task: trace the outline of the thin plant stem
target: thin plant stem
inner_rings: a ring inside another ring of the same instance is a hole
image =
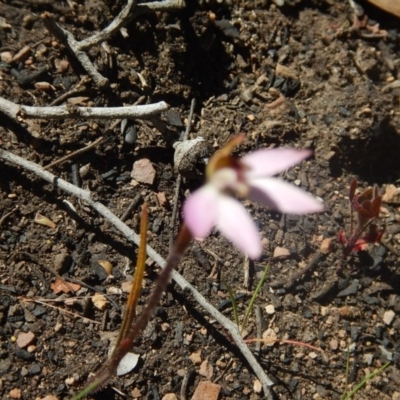
[[[115,349],[111,357],[96,374],[96,376],[89,385],[95,388],[105,385],[115,373],[119,364],[122,359],[129,351],[140,332],[144,330],[154,310],[159,303],[162,295],[167,287],[173,270],[179,263],[185,251],[192,239],[192,237],[185,224],[181,228],[174,246],[171,250],[164,268],[160,273],[156,281],[155,286],[140,315],[134,324],[130,328],[127,324],[125,328],[127,333],[122,338],[119,344]],[[146,247],[146,241],[140,240],[140,247]],[[71,400],[77,400],[83,397],[76,397]]]
[[[390,362],[386,362],[382,367],[377,370],[374,371],[370,374],[365,377],[352,391],[348,393],[344,400],[348,400],[352,398],[366,383],[377,375],[385,370],[390,364]]]
[[[236,324],[238,327],[239,329],[239,323],[240,323],[239,319],[238,312],[237,304],[235,299],[234,294],[230,285],[222,278],[221,279],[223,283],[227,289],[229,297],[231,301],[232,306],[234,315],[234,319]]]
[[[269,270],[270,264],[268,263],[267,267],[266,267],[262,276],[253,294],[249,304],[246,310],[245,316],[243,322],[241,326],[240,332],[242,332],[246,324],[249,317],[250,313],[253,309],[254,303],[262,287],[269,272]]]
[[[341,400],[345,400],[347,393],[348,382],[350,366],[350,359],[349,344],[347,347],[346,370],[346,376],[345,389],[343,394]]]
[[[139,246],[137,263],[133,280],[133,284],[129,295],[123,320],[119,336],[114,349],[117,349],[121,340],[127,337],[134,318],[136,314],[136,307],[141,291],[145,267],[146,253],[146,246]],[[143,204],[142,211],[140,229],[140,234],[141,242],[147,243],[148,212],[148,208],[146,204]]]

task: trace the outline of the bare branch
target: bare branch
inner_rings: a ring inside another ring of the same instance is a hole
[[[68,47],[70,51],[74,54],[85,70],[99,88],[103,88],[108,86],[109,82],[107,78],[103,77],[97,70],[92,63],[86,53],[79,48],[79,43],[70,32],[60,27],[50,15],[51,14],[47,13],[42,14],[42,18],[47,29],[62,43]]]
[[[119,107],[80,107],[68,105],[64,106],[43,107],[25,106],[18,105],[1,97],[0,98],[0,111],[14,119],[75,119],[79,118],[92,119],[121,119],[125,118],[132,119],[145,119],[169,109],[168,104],[162,101],[154,104]]]
[[[78,43],[78,50],[85,50],[104,41],[108,39],[117,31],[129,22],[137,3],[137,0],[128,0],[127,4],[109,25],[100,32],[93,35],[88,38],[83,40]]]
[[[141,238],[106,207],[102,204],[93,200],[89,192],[55,176],[51,173],[45,170],[37,164],[26,160],[9,152],[0,149],[0,159],[22,167],[47,181],[52,183],[68,193],[84,201],[88,204],[107,220],[125,236],[129,240],[139,245]],[[236,344],[260,381],[262,383],[265,395],[268,400],[272,399],[272,394],[269,388],[273,383],[258,362],[242,338],[236,325],[230,320],[223,315],[211,304],[181,275],[177,272],[173,270],[172,278],[183,290],[190,291],[193,297],[210,315],[213,318],[219,322],[229,334]],[[146,250],[148,255],[163,269],[166,265],[166,260],[151,247],[147,245]]]
[[[85,70],[99,88],[106,88],[109,84],[109,80],[101,75],[94,66],[87,55],[84,51],[95,45],[107,40],[116,32],[132,20],[136,15],[152,11],[171,11],[183,8],[185,5],[184,0],[169,0],[159,1],[141,4],[137,6],[137,0],[128,0],[126,5],[112,22],[103,30],[81,41],[77,41],[72,34],[58,25],[48,12],[42,13],[42,18],[47,29],[62,43],[68,47],[70,51],[74,54]]]

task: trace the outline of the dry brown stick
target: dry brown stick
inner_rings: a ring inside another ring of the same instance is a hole
[[[36,264],[44,269],[53,275],[58,279],[64,284],[65,284],[72,293],[75,293],[75,291],[71,285],[60,275],[54,270],[46,265],[40,262],[36,257],[29,253],[19,251],[21,252],[16,252],[11,255],[8,260],[14,259],[17,255],[21,255],[26,258],[30,261]]]
[[[42,168],[46,169],[49,169],[57,165],[63,164],[65,162],[86,152],[104,141],[106,139],[104,136],[97,139],[93,142],[85,147],[80,149],[61,158],[51,163],[44,167]]]
[[[139,245],[140,241],[140,237],[105,206],[98,202],[93,200],[89,192],[77,187],[66,181],[57,177],[44,169],[37,164],[24,159],[0,148],[0,159],[21,167],[33,173],[39,177],[47,181],[52,183],[68,193],[84,201],[100,214],[122,233],[127,239]],[[223,327],[235,343],[262,384],[265,396],[267,400],[272,400],[272,394],[269,388],[274,384],[265,372],[241,336],[239,331],[237,325],[223,315],[211,304],[206,300],[204,296],[181,275],[176,271],[172,271],[172,279],[180,286],[182,290],[190,292],[194,300],[204,309]],[[163,269],[166,265],[166,260],[151,247],[147,244],[146,248],[147,254]]]
[[[13,214],[17,211],[17,208],[16,208],[11,211],[7,213],[1,217],[0,222],[0,228],[1,226],[7,218]]]
[[[42,301],[38,299],[32,298],[33,299],[27,298],[23,298],[22,301],[25,302],[33,302],[44,305],[44,306],[52,308],[71,316],[75,318],[81,318],[84,320],[91,322],[91,323],[100,324],[100,322],[82,316],[78,314],[73,313],[67,310],[65,310],[59,307],[54,306],[50,304],[48,304],[48,301],[56,301],[56,299],[49,300],[45,301]]]

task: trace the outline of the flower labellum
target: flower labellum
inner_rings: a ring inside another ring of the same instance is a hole
[[[256,259],[261,256],[262,248],[260,235],[252,219],[242,204],[231,195],[233,194],[258,202],[280,212],[296,214],[305,214],[323,211],[324,207],[322,203],[306,192],[293,185],[273,176],[300,162],[311,155],[311,151],[285,148],[267,149],[257,150],[237,159],[231,155],[232,150],[244,140],[244,135],[237,135],[211,157],[206,169],[207,182],[187,199],[183,207],[183,215],[185,222],[193,236],[197,238],[205,238],[215,225],[223,235],[252,259]]]

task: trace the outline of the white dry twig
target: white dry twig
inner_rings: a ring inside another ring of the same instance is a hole
[[[16,120],[33,119],[66,119],[70,118],[101,119],[121,119],[125,118],[132,119],[145,119],[168,110],[169,106],[163,101],[153,104],[119,107],[80,107],[71,105],[63,106],[40,107],[32,106],[25,106],[19,105],[0,97],[0,112]]]
[[[85,70],[99,88],[104,88],[109,85],[109,81],[99,73],[84,51],[110,38],[113,34],[131,21],[136,15],[151,11],[171,11],[185,7],[184,0],[170,0],[158,1],[137,5],[137,0],[128,0],[126,5],[108,26],[101,31],[81,41],[77,41],[71,33],[58,25],[48,12],[42,13],[42,18],[48,30],[62,43],[66,45],[79,61]]]
[[[140,237],[105,206],[99,202],[93,200],[89,191],[84,190],[60,178],[45,170],[37,164],[4,150],[0,149],[0,159],[19,166],[33,173],[39,177],[55,185],[61,189],[85,202],[93,208],[116,228],[129,240],[139,245],[140,241]],[[199,305],[205,309],[210,315],[213,318],[220,323],[229,334],[247,361],[262,384],[265,395],[268,400],[272,399],[272,394],[269,388],[273,383],[262,368],[251,351],[243,340],[237,326],[230,320],[223,315],[211,304],[181,275],[177,272],[173,271],[172,276],[173,280],[184,290],[190,292]],[[166,263],[165,259],[147,244],[146,252],[161,268],[165,267]]]

